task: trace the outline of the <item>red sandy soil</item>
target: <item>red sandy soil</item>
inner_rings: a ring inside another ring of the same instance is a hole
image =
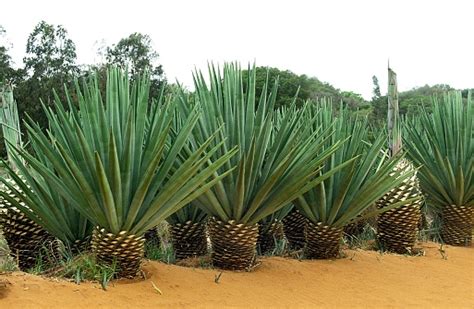
[[[0,275],[0,308],[133,308],[192,307],[221,308],[225,307],[268,308],[413,308],[474,308],[474,247],[465,248],[444,246],[445,258],[441,254],[439,244],[428,243],[423,245],[425,256],[405,256],[358,250],[345,250],[346,258],[334,260],[305,261],[276,257],[262,259],[262,265],[252,272],[223,272],[217,284],[214,277],[221,272],[215,269],[205,269],[189,268],[155,262],[145,262],[143,268],[148,277],[144,280],[113,281],[105,292],[98,283],[83,283],[79,285],[59,279],[44,278],[20,272]],[[162,291],[160,295],[153,285]]]

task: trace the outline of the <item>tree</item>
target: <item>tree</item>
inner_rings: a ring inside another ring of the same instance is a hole
[[[9,55],[8,54],[8,48],[2,44],[1,46],[0,44],[0,82],[3,82],[8,77],[10,69],[11,69],[10,64],[11,59]],[[0,25],[0,37],[4,36],[5,32],[4,28]]]
[[[365,100],[361,95],[352,91],[343,91],[339,93],[341,98],[337,97],[337,103],[342,102],[343,107],[346,107],[348,111],[355,115],[362,116],[368,116],[371,112],[371,107],[370,103]],[[334,105],[334,100],[333,103]]]
[[[22,119],[26,113],[36,121],[45,129],[48,123],[41,106],[40,102],[43,102],[50,107],[54,98],[52,89],[56,90],[63,102],[66,100],[63,89],[65,85],[70,86],[72,82],[79,72],[79,68],[76,64],[76,48],[74,42],[68,38],[66,29],[60,25],[56,26],[42,21],[37,24],[28,38],[26,48],[27,55],[24,59],[25,68],[24,69],[27,74],[24,80],[17,85],[16,96],[21,117]]]
[[[20,69],[15,69],[12,67],[12,63],[10,55],[8,54],[9,48],[8,44],[1,40],[0,43],[0,95],[7,89],[13,89],[9,87],[16,84],[21,80],[24,75],[24,71]],[[5,143],[0,142],[0,157],[5,157],[7,153],[6,152]],[[5,30],[0,24],[0,39],[5,38]],[[4,140],[3,131],[4,130],[0,130],[0,140]],[[3,101],[0,97],[0,102]]]
[[[379,84],[378,79],[375,75],[372,77],[373,83],[373,95],[372,99],[374,100],[381,97],[381,93]]]
[[[162,65],[158,63],[159,54],[154,50],[151,38],[148,35],[135,32],[126,37],[121,39],[118,43],[106,48],[105,57],[108,64],[113,64],[128,69],[132,77],[140,75],[147,71],[151,79],[151,87],[150,92],[153,97],[157,94],[160,88],[165,81],[165,78]]]
[[[16,84],[19,79],[21,79],[23,72],[21,69],[19,70],[13,68],[13,64],[10,55],[8,54],[9,50],[9,45],[2,40],[5,36],[6,32],[4,28],[0,25],[0,84],[4,82],[13,83],[11,84]]]
[[[422,107],[426,108],[430,112],[432,108],[432,100],[433,96],[437,97],[441,97],[445,92],[450,91],[455,89],[450,86],[445,84],[439,84],[431,86],[427,85],[420,87],[414,88],[411,90],[400,93],[400,113],[404,115],[415,115],[419,113],[419,109]]]
[[[56,26],[49,24],[44,21],[40,21],[36,26],[28,39],[26,49],[27,56],[24,58],[25,68],[34,78],[45,79],[60,76],[65,76],[74,74],[78,72],[78,68],[75,62],[77,57],[75,44],[72,40],[68,38],[66,29],[60,25]]]
[[[415,116],[419,114],[422,107],[429,111],[431,111],[433,103],[432,99],[435,97],[441,98],[445,92],[454,90],[454,88],[446,84],[438,84],[431,86],[427,85],[420,87],[416,87],[410,90],[399,93],[399,111],[401,116]],[[381,96],[376,98],[372,98],[371,104],[373,108],[371,116],[372,122],[378,123],[382,123],[386,117],[387,105],[387,96]],[[467,90],[466,93],[466,98],[467,96]]]
[[[7,80],[10,73],[11,68],[10,63],[11,59],[9,55],[8,54],[8,48],[2,44],[0,42],[0,95],[2,94],[5,81]],[[5,157],[6,155],[5,143],[1,142],[0,145],[0,153],[1,157]],[[5,32],[4,28],[0,25],[0,38],[4,37]],[[1,139],[3,140],[3,132],[0,132]],[[2,102],[2,98],[0,96],[0,102]]]
[[[264,85],[268,74],[268,79],[272,84],[268,85],[270,88],[278,77],[279,84],[277,101],[275,107],[278,107],[288,105],[294,100],[299,88],[300,88],[301,80],[299,76],[288,70],[283,71],[276,68],[256,67],[256,92],[258,96],[263,90]],[[308,97],[307,91],[301,91],[296,99],[296,104],[301,105]],[[244,85],[247,85],[247,77],[248,71],[244,71],[243,75],[244,81]]]
[[[256,67],[256,91],[259,95],[263,89],[263,86],[268,74],[269,80],[272,82],[278,78],[279,82],[278,95],[275,107],[288,106],[295,98],[297,93],[296,104],[301,105],[308,100],[318,100],[324,98],[328,98],[332,100],[334,104],[338,106],[341,101],[352,109],[356,110],[367,104],[363,98],[358,94],[351,92],[342,92],[338,89],[328,83],[321,81],[315,77],[309,77],[306,75],[298,75],[288,70],[281,70],[277,68],[267,67]],[[247,71],[243,71],[244,85],[246,84],[247,76]]]

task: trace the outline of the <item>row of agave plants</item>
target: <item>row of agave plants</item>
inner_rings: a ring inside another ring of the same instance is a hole
[[[158,98],[149,98],[149,77],[142,76],[131,82],[127,73],[116,68],[108,70],[105,94],[101,93],[97,77],[77,83],[74,91],[66,91],[67,102],[61,102],[57,94],[53,108],[42,106],[50,124],[46,131],[29,118],[25,123],[29,144],[28,149],[22,146],[21,139],[8,143],[8,177],[0,179],[4,184],[1,220],[5,237],[21,268],[26,269],[36,262],[38,247],[59,238],[73,253],[91,249],[100,264],[117,264],[120,277],[132,277],[137,274],[144,252],[145,235],[164,220],[170,223],[173,242],[178,258],[204,253],[207,248],[206,229],[211,242],[213,266],[226,269],[251,269],[255,262],[257,243],[263,248],[267,247],[283,221],[287,238],[294,247],[303,246],[307,258],[329,258],[337,256],[344,228],[378,215],[378,237],[383,246],[397,252],[405,252],[414,245],[420,214],[421,197],[425,196],[428,204],[441,212],[444,220],[442,236],[446,243],[458,245],[471,243],[474,195],[473,174],[473,106],[470,96],[465,102],[459,93],[447,94],[442,102],[435,101],[432,113],[424,112],[420,118],[407,120],[394,131],[399,137],[403,131],[406,152],[387,147],[387,135],[384,131],[374,135],[365,117],[354,117],[342,107],[335,113],[331,103],[323,101],[275,110],[279,81],[266,82],[260,94],[256,92],[255,68],[242,71],[238,64],[226,64],[222,70],[210,65],[208,78],[199,72],[194,75],[195,91],[191,94],[181,89],[170,95],[162,93]],[[15,126],[4,126],[4,131],[20,132],[18,118]]]

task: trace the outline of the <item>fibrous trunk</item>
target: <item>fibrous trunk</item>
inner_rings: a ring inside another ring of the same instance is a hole
[[[277,240],[283,239],[283,223],[280,221],[276,221],[269,223],[265,224],[259,223],[259,233],[257,243],[257,247],[262,255],[266,253],[270,252],[275,249],[275,245]]]
[[[472,233],[474,225],[474,207],[460,206],[451,205],[443,208],[442,213],[442,218],[441,235],[442,239],[446,244],[458,246],[470,246],[472,242]]]
[[[343,233],[343,228],[337,228],[330,226],[322,224],[324,223],[319,222],[315,224],[309,220],[307,220],[305,228],[306,243],[305,250],[305,254],[307,258],[312,259],[325,259],[334,258],[338,257],[340,249],[340,243]]]
[[[151,229],[147,230],[144,235],[146,243],[148,244],[157,246],[160,245],[161,241],[161,240],[156,227]]]
[[[116,271],[118,277],[132,278],[136,276],[139,271],[141,262],[144,255],[144,246],[145,238],[142,236],[137,236],[124,231],[117,234],[110,233],[102,228],[96,228],[93,233],[91,244],[92,249],[96,256],[97,263],[104,265],[115,265]]]
[[[206,231],[204,222],[196,222],[188,221],[183,224],[179,223],[170,226],[171,239],[172,241],[175,254],[177,260],[185,259],[187,258],[206,255],[207,249],[207,242]]]
[[[418,230],[420,231],[425,229],[428,228],[428,220],[426,214],[422,208],[421,212],[420,219],[418,226]]]
[[[416,242],[421,214],[419,205],[410,205],[390,210],[380,215],[378,221],[378,233],[377,235],[379,243],[382,247],[385,250],[402,254],[409,253],[411,252]]]
[[[249,270],[254,266],[256,259],[256,246],[258,235],[258,224],[249,225],[236,223],[233,219],[227,222],[223,222],[212,217],[209,221],[208,225],[212,249],[212,262],[215,267],[233,270]]]
[[[344,228],[344,234],[347,234],[345,235],[353,237],[357,236],[363,232],[366,225],[367,225],[368,221],[366,220],[358,220],[358,221],[351,223],[347,224]]]
[[[55,238],[39,225],[30,219],[22,212],[14,208],[10,208],[4,210],[0,217],[0,223],[2,226],[5,239],[10,249],[10,254],[18,264],[20,270],[27,270],[35,266],[37,262],[46,267],[54,262],[58,257],[58,243]]]
[[[421,217],[421,199],[405,204],[404,206],[389,210],[379,215],[377,222],[377,236],[379,244],[386,250],[402,254],[413,252],[412,251],[417,239]],[[381,199],[376,202],[377,208],[381,209],[402,201],[421,196],[421,193],[416,175],[405,180],[402,184],[385,194]],[[402,161],[394,168],[408,170],[413,168],[409,162]]]
[[[283,219],[284,234],[287,240],[288,240],[288,244],[289,248],[294,250],[298,250],[304,247],[305,243],[305,225],[306,219],[298,210],[294,209]]]
[[[73,255],[77,255],[83,252],[89,251],[91,247],[91,238],[90,236],[83,239],[79,239],[75,240],[73,244],[69,245],[71,246],[70,250]]]
[[[376,218],[372,217],[361,219],[359,218],[361,218],[368,214],[372,212],[376,209],[375,205],[373,205],[368,208],[357,217],[358,220],[350,223],[345,226],[344,227],[344,233],[346,236],[355,237],[359,236],[364,230],[367,225],[374,226],[376,226]]]

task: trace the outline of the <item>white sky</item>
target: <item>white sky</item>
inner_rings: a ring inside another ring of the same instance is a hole
[[[13,0],[0,3],[0,24],[7,30],[7,39],[14,45],[10,53],[17,65],[22,65],[27,38],[39,21],[63,25],[76,45],[79,64],[86,64],[98,60],[96,53],[98,41],[104,40],[108,46],[133,32],[140,32],[151,36],[168,79],[172,81],[176,79],[188,86],[192,84],[191,72],[195,67],[205,69],[208,61],[218,62],[238,60],[244,65],[255,60],[257,65],[272,66],[319,78],[343,90],[351,90],[362,94],[367,99],[371,97],[373,75],[377,75],[385,93],[387,59],[398,75],[399,90],[406,90],[426,84],[446,83],[457,88],[474,88],[474,1],[466,0],[424,1],[420,0],[402,1],[393,0],[313,1],[288,0],[284,1],[230,1],[192,0],[146,1],[141,0],[119,1],[82,0],[76,1],[56,1],[52,0],[30,1]]]

